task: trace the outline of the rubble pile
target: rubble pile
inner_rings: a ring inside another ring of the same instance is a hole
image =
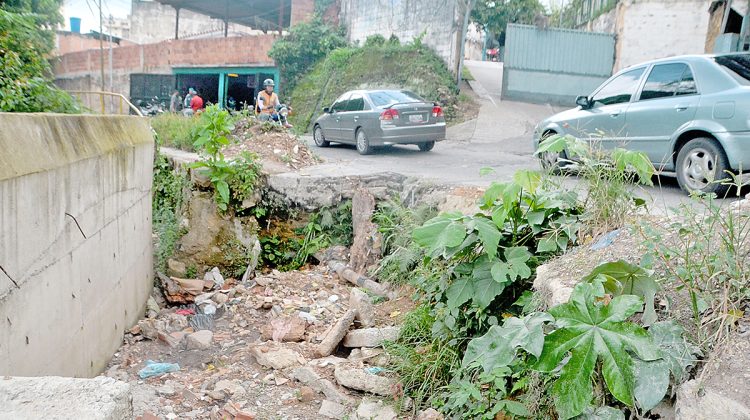
[[[408,296],[387,301],[338,277],[325,263],[305,271],[259,273],[255,278],[244,282],[222,276],[217,270],[208,271],[203,280],[168,279],[173,289],[164,288],[165,295],[174,297],[160,309],[151,300],[147,318],[142,320],[126,334],[125,343],[115,355],[105,375],[131,383],[133,389],[135,415],[145,419],[207,418],[216,419],[239,419],[408,418],[407,413],[399,414],[388,402],[399,395],[400,387],[395,377],[386,369],[387,357],[382,348],[383,341],[398,338],[400,314],[408,312],[412,304]]]
[[[246,151],[259,155],[266,167],[270,164],[296,170],[319,163],[319,159],[306,144],[300,141],[297,136],[285,129],[255,123],[254,120],[245,119],[238,121],[232,134],[235,140],[231,145],[224,149],[224,153],[227,158],[235,157]]]

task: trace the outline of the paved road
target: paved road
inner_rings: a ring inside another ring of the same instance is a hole
[[[474,90],[481,98],[481,109],[477,120],[449,128],[448,140],[437,144],[432,152],[419,152],[416,146],[396,146],[379,150],[374,155],[360,156],[353,146],[333,145],[328,148],[315,148],[316,152],[326,161],[322,164],[301,171],[311,175],[363,175],[389,171],[411,176],[423,176],[441,183],[486,186],[494,180],[505,181],[510,179],[518,169],[539,169],[538,162],[532,155],[531,137],[536,123],[560,110],[550,106],[504,101],[500,98],[502,74],[502,65],[498,63],[469,62],[465,63],[477,80],[472,85]],[[651,209],[660,213],[688,201],[687,196],[682,193],[673,177],[661,177],[661,186],[639,190],[638,194],[652,202]],[[484,177],[480,176],[480,170],[486,167],[494,168],[495,174]],[[311,137],[305,137],[306,141],[313,145]]]

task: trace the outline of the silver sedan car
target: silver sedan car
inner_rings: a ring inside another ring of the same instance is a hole
[[[604,150],[619,147],[644,152],[659,170],[666,172],[675,172],[681,188],[689,192],[725,192],[726,186],[718,182],[729,177],[728,172],[750,171],[750,53],[673,57],[644,63],[622,70],[605,82],[589,96],[579,96],[576,101],[579,107],[555,115],[541,122],[535,130],[534,141],[535,149],[540,140],[553,134],[570,135],[598,143]],[[568,159],[564,152],[560,155],[543,155],[543,163],[547,166],[560,166]]]
[[[444,140],[446,133],[446,124],[442,109],[439,105],[425,100],[412,92],[401,90],[355,90],[344,93],[330,107],[324,108],[324,114],[315,121],[313,128],[314,143],[320,147],[326,147],[332,142],[355,144],[358,152],[363,155],[371,153],[374,147],[398,144],[413,144],[418,146],[421,151],[431,151],[436,142]]]

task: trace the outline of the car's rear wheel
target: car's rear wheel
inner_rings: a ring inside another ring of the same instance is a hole
[[[358,152],[362,155],[367,155],[372,153],[373,149],[370,145],[369,140],[366,135],[363,129],[360,128],[356,134],[356,147]]]
[[[419,143],[418,146],[420,151],[425,152],[431,151],[434,147],[435,145],[435,141],[429,141],[427,142]]]
[[[321,127],[317,124],[314,129],[313,136],[316,146],[321,147],[328,147],[330,144],[330,142],[326,140]]]
[[[562,173],[564,169],[564,167],[568,165],[568,159],[567,154],[564,150],[560,152],[544,152],[539,155],[540,163],[543,169],[553,174],[558,175]],[[553,132],[548,132],[543,135],[540,142],[557,134]]]
[[[728,189],[728,185],[722,185],[722,182],[731,176],[725,171],[729,170],[728,160],[722,148],[713,140],[709,138],[697,138],[691,140],[680,149],[676,162],[676,171],[678,183],[682,189],[690,193],[694,192],[705,193],[714,193],[722,196]]]

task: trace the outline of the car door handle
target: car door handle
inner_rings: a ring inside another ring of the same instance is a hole
[[[610,112],[610,116],[613,118],[617,118],[620,114],[620,111],[612,111],[614,112]]]
[[[676,110],[679,112],[687,110],[690,107],[687,105],[676,105],[675,107],[675,111]]]
[[[354,116],[353,119],[356,123],[357,120],[358,122],[359,116]]]

